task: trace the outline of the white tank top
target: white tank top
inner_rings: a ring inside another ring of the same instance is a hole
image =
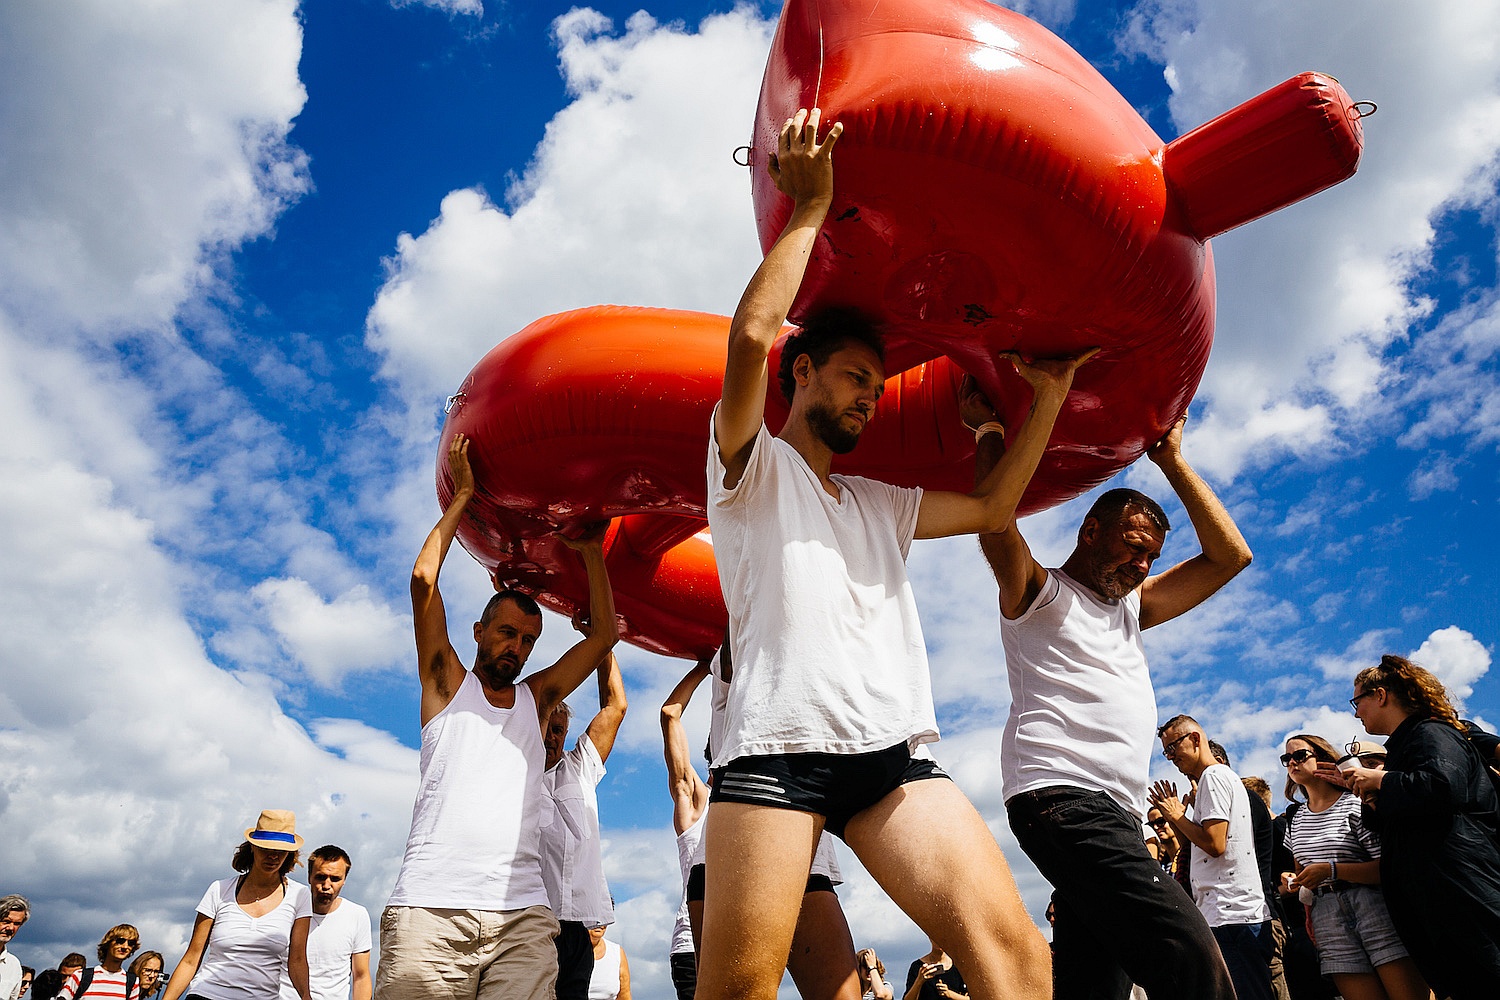
[[[595,959],[588,992],[588,1000],[616,1000],[620,992],[621,956],[621,947],[615,943],[605,938],[604,943],[605,952],[603,957]]]
[[[493,707],[476,676],[468,672],[451,702],[421,729],[421,776],[405,853],[389,905],[492,910],[510,910],[548,904],[540,866],[539,837],[545,757],[536,702],[527,683],[516,684],[513,708]]]
[[[689,918],[687,910],[686,889],[691,867],[697,863],[701,863],[701,843],[707,815],[706,807],[696,821],[676,837],[683,890],[679,908],[674,923],[669,954],[692,953],[694,949]]]

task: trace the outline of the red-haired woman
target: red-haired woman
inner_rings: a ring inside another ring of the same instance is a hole
[[[1468,740],[1441,683],[1428,671],[1401,657],[1389,655],[1356,676],[1351,704],[1368,734],[1388,736],[1386,769],[1354,768],[1347,773],[1347,785],[1370,804],[1365,820],[1380,831],[1381,880],[1392,919],[1422,973],[1438,995],[1460,1000],[1493,1000],[1500,985],[1500,813],[1487,770]],[[1337,768],[1329,765],[1318,770],[1336,781]]]

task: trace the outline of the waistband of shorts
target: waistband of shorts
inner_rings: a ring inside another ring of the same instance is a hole
[[[1312,891],[1315,896],[1344,891],[1353,887],[1356,884],[1345,880],[1327,880],[1312,888]]]

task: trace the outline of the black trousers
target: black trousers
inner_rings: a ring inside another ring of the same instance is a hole
[[[1234,1000],[1235,994],[1226,965],[1208,925],[1182,887],[1162,870],[1146,849],[1140,822],[1103,793],[1063,785],[1018,794],[1006,802],[1010,825],[1021,847],[1055,889],[1054,964],[1054,1000],[1127,1000],[1132,982],[1141,985],[1153,1000]]]
[[[582,923],[577,921],[559,921],[560,931],[555,941],[558,954],[559,969],[556,987],[556,1000],[587,1000],[594,962],[593,946],[588,931]]]
[[[696,952],[688,952],[672,953],[669,958],[671,976],[678,1000],[694,1000],[697,979],[696,960]]]

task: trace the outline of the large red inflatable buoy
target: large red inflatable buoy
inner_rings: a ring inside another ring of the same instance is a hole
[[[1021,510],[1030,513],[1078,495],[1135,461],[1184,411],[1203,373],[1212,339],[1215,282],[1207,239],[1352,175],[1363,143],[1358,113],[1335,80],[1311,72],[1293,79],[1166,145],[1091,66],[1043,27],[982,0],[787,0],[768,64],[752,143],[753,191],[762,242],[770,246],[789,209],[763,172],[779,124],[798,107],[817,106],[846,125],[836,153],[836,197],[792,315],[794,320],[827,305],[856,305],[886,327],[891,381],[859,447],[835,468],[928,488],[969,488],[974,442],[958,423],[956,387],[965,370],[979,378],[1011,429],[1023,418],[1030,392],[993,358],[1001,349],[1054,356],[1100,345],[1101,354],[1081,371]],[[565,615],[586,604],[587,588],[578,562],[550,533],[606,517],[614,519],[605,548],[625,639],[653,651],[696,658],[714,649],[722,633],[724,611],[704,516],[708,416],[720,393],[728,319],[663,310],[598,307],[541,319],[488,353],[456,394],[439,455],[454,432],[469,434],[478,490],[458,539],[500,582],[518,585]],[[767,424],[777,430],[787,411],[773,383],[767,399]],[[452,486],[440,466],[438,491],[445,504]]]

